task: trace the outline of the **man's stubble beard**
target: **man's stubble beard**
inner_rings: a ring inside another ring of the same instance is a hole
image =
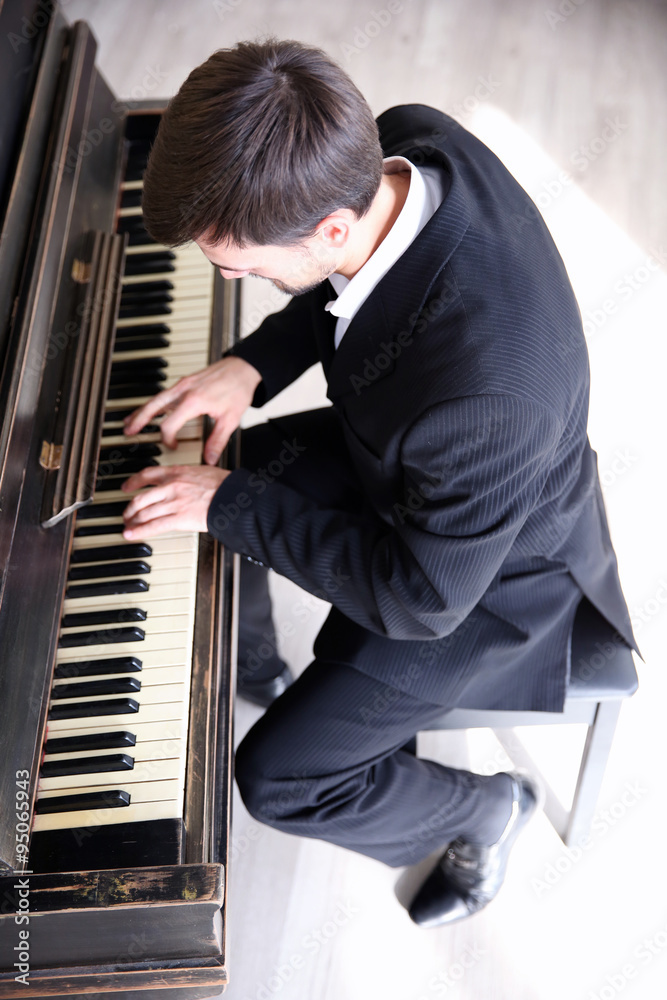
[[[315,289],[335,271],[335,264],[331,261],[319,263],[316,273],[316,278],[309,280],[306,284],[296,285],[289,285],[277,279],[268,279],[281,291],[292,296],[296,296],[304,294]],[[308,252],[306,254],[307,259],[314,260],[312,253]]]

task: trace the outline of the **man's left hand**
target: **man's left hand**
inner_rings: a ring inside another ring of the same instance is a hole
[[[169,466],[163,467],[149,467],[133,475],[123,483],[121,488],[127,492],[133,492],[144,487],[152,487],[133,497],[123,513],[125,524],[123,534],[126,539],[145,538],[176,531],[207,531],[207,515],[210,504],[217,489],[230,472],[216,467],[204,466]]]

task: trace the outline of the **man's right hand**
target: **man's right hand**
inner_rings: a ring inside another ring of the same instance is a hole
[[[158,414],[168,414],[160,425],[163,442],[172,449],[177,447],[176,433],[189,421],[201,415],[209,415],[214,422],[214,427],[205,445],[204,460],[208,465],[216,465],[232,433],[239,425],[242,415],[251,402],[256,389],[262,378],[259,372],[247,362],[235,356],[228,356],[198,372],[180,379],[174,386],[161,392],[131,414],[124,422],[124,434],[135,435]]]

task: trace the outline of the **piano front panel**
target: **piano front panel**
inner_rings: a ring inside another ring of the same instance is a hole
[[[126,124],[130,145],[127,179],[119,193],[119,226],[130,234],[94,502],[76,516],[63,595],[29,857],[31,896],[31,986],[15,985],[11,965],[15,925],[5,909],[0,916],[0,992],[11,997],[81,996],[106,992],[140,999],[217,996],[227,981],[225,950],[225,904],[231,786],[231,722],[234,663],[234,558],[209,537],[181,531],[138,545],[122,538],[122,507],[130,497],[118,488],[134,462],[200,464],[205,421],[193,421],[181,430],[175,453],[161,445],[157,423],[130,440],[122,435],[122,416],[161,389],[220,356],[238,335],[238,283],[225,283],[195,247],[170,252],[151,243],[142,229],[137,204],[140,170],[159,112],[131,114]],[[136,961],[132,959],[130,915],[138,920],[147,946]],[[8,901],[13,891],[9,879],[0,877],[0,891]],[[112,887],[107,899],[100,891],[103,885]]]

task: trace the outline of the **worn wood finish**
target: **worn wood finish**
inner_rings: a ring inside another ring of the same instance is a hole
[[[121,137],[119,112],[111,110],[111,94],[94,67],[95,41],[85,24],[65,36],[62,19],[56,18],[48,38],[60,56],[49,56],[52,89],[39,88],[39,94],[56,91],[55,116],[50,102],[45,109],[31,108],[31,120],[53,119],[48,156],[40,161],[41,188],[31,244],[26,259],[21,292],[15,304],[15,316],[0,394],[3,406],[0,492],[3,520],[0,536],[0,556],[3,572],[0,600],[0,647],[12,651],[12,670],[4,670],[0,679],[0,803],[14,803],[17,772],[28,771],[31,801],[34,795],[46,715],[46,695],[50,686],[72,524],[66,521],[46,531],[39,528],[46,473],[39,463],[43,442],[40,431],[51,424],[63,378],[66,345],[71,341],[72,267],[84,233],[92,229],[111,231],[119,176]],[[94,146],[86,157],[68,158],[93,120],[99,121],[99,105],[106,98],[111,128],[106,149]],[[15,860],[15,811],[4,807],[0,813],[0,860],[10,866]],[[34,595],[39,595],[39,606],[50,610],[37,629],[35,625]],[[28,137],[31,157],[43,155],[43,145]],[[106,199],[99,193],[107,185]]]
[[[6,511],[17,519],[6,539],[18,572],[7,574],[2,606],[3,648],[12,649],[18,670],[0,673],[5,700],[1,703],[5,785],[1,802],[5,834],[5,860],[14,861],[14,785],[16,769],[28,772],[32,796],[38,772],[73,525],[71,519],[52,518],[48,531],[39,525],[44,479],[63,480],[58,501],[48,498],[46,513],[58,512],[82,476],[69,473],[67,459],[98,450],[99,429],[94,420],[106,395],[110,350],[79,336],[75,351],[57,341],[51,361],[49,335],[62,329],[72,315],[87,318],[93,340],[112,327],[117,313],[123,240],[111,236],[118,198],[125,111],[95,71],[95,41],[84,23],[69,32],[59,26],[60,60],[62,68],[44,172],[44,206],[35,231],[26,285],[30,294],[19,315],[25,335],[11,351],[23,359],[18,373],[10,368],[6,397],[15,400],[7,437],[2,485],[11,496]],[[154,857],[132,845],[133,833],[123,828],[119,852],[104,847],[115,828],[93,829],[78,864],[97,858],[91,869],[75,870],[66,831],[55,831],[64,846],[59,859],[69,872],[49,870],[48,834],[40,835],[40,873],[10,874],[0,880],[0,995],[10,997],[90,996],[105,993],[147,1000],[170,997],[199,998],[219,995],[228,981],[225,953],[226,900],[232,753],[231,657],[234,653],[234,558],[209,538],[201,545],[198,571],[183,835],[171,820],[168,833],[181,863],[159,864],[164,844]],[[210,344],[212,360],[238,337],[239,288],[217,278]],[[29,889],[30,984],[15,981],[20,925],[14,921]],[[134,136],[155,128],[163,102],[136,102],[126,123]],[[81,153],[81,137],[106,118],[105,141]],[[74,415],[57,404],[89,396],[97,401]],[[39,626],[25,612],[30,594],[42,597]],[[18,472],[23,494],[18,505],[10,492]],[[91,270],[92,278],[83,299],[76,291]],[[129,866],[109,868],[115,857],[132,859]],[[98,230],[91,249],[83,253],[90,230]],[[44,414],[36,430],[31,421],[36,410]],[[41,358],[48,362],[40,385]],[[40,433],[49,440],[39,453]],[[103,303],[90,314],[85,304]],[[100,269],[89,266],[99,256]]]

